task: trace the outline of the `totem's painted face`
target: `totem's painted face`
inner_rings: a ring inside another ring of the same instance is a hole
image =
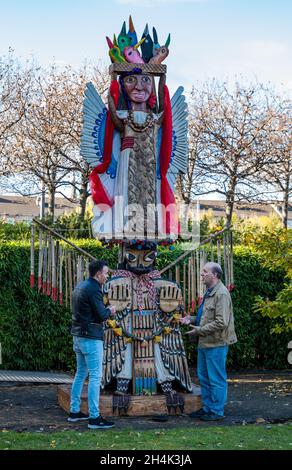
[[[137,274],[143,274],[151,272],[154,268],[154,264],[157,254],[155,250],[144,249],[140,250],[133,248],[127,248],[125,256],[126,262],[126,269]]]
[[[135,75],[131,75],[124,78],[124,84],[125,90],[130,100],[135,103],[146,103],[151,95],[153,87],[153,83],[151,75],[140,74]]]

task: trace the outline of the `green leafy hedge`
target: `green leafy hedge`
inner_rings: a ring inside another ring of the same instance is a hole
[[[75,360],[72,351],[72,341],[69,331],[71,315],[69,311],[55,303],[29,286],[30,247],[28,242],[0,242],[0,341],[2,345],[3,363],[1,367],[5,369],[50,370],[70,370],[74,368]],[[255,313],[252,308],[255,297],[259,295],[273,299],[283,286],[283,273],[279,270],[272,270],[262,266],[260,256],[250,252],[241,247],[236,247],[234,255],[235,281],[236,287],[232,294],[234,306],[238,343],[230,348],[228,363],[230,368],[287,368],[287,344],[290,338],[286,335],[271,335],[270,330],[274,321]],[[117,256],[117,249],[108,249],[101,247],[99,243],[93,240],[74,240],[78,245],[98,258],[106,259],[112,268],[116,268]],[[172,252],[167,248],[160,248],[157,265],[159,269],[178,257],[182,250],[177,245]],[[195,364],[196,353],[194,344],[187,340],[186,347],[190,364]]]

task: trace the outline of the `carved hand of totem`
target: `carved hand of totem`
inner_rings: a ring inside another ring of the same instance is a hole
[[[115,307],[118,312],[122,311],[131,306],[131,292],[128,284],[126,283],[111,283],[111,284],[108,291],[108,297],[110,305],[116,306]]]
[[[181,294],[181,290],[177,285],[173,284],[170,285],[162,286],[160,290],[160,310],[166,313],[169,313],[175,311],[178,307],[181,302],[182,297]]]

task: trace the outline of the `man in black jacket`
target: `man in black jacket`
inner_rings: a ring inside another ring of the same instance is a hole
[[[70,412],[68,421],[73,422],[89,419],[88,426],[91,429],[105,429],[113,427],[114,423],[108,421],[101,417],[99,410],[100,384],[102,376],[103,344],[103,337],[104,333],[103,322],[107,320],[110,316],[115,314],[115,307],[105,307],[103,302],[102,285],[108,280],[108,267],[105,261],[92,261],[89,265],[89,279],[83,281],[77,285],[73,292],[72,305],[72,324],[71,333],[73,336],[73,349],[76,355],[77,369],[72,387],[71,395]],[[80,411],[81,395],[83,385],[89,372],[88,395],[88,401],[89,417]]]

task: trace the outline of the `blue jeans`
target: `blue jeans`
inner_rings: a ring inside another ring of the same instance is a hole
[[[81,398],[81,394],[84,382],[89,372],[88,395],[88,402],[89,418],[95,418],[100,415],[99,408],[100,386],[102,376],[103,346],[103,342],[104,341],[73,336],[73,349],[76,355],[77,369],[72,386],[71,395],[70,412],[77,413],[80,411]]]
[[[226,363],[226,359],[228,350],[228,346],[221,346],[223,347],[205,348],[198,348],[197,373],[201,388],[203,408],[207,413],[211,412],[224,417],[224,408],[227,397],[227,384]]]

